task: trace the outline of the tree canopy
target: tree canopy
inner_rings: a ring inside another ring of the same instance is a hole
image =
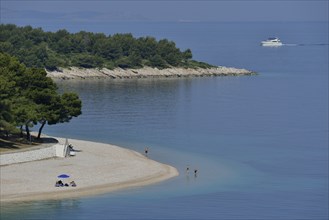
[[[0,131],[4,131],[8,133],[14,131],[16,127],[25,127],[28,138],[29,138],[29,128],[40,123],[39,137],[46,122],[50,125],[60,123],[67,122],[81,114],[81,102],[78,96],[74,93],[69,93],[59,94],[57,91],[57,87],[51,78],[47,77],[44,69],[36,68],[29,68],[20,62],[15,58],[7,54],[0,53]]]
[[[153,37],[148,36],[146,37],[135,38],[131,33],[121,34],[116,34],[107,36],[102,33],[94,33],[82,31],[75,33],[70,33],[66,30],[59,30],[56,32],[45,32],[40,28],[33,28],[30,26],[21,27],[11,24],[0,24],[0,52],[4,52],[16,57],[28,67],[43,68],[50,70],[55,70],[59,67],[69,67],[74,66],[88,68],[107,68],[112,69],[116,67],[127,68],[139,68],[144,66],[148,66],[160,68],[177,67],[197,67],[208,68],[212,66],[205,63],[193,61],[192,59],[193,55],[190,49],[183,51],[176,47],[175,42],[164,39],[158,41]]]

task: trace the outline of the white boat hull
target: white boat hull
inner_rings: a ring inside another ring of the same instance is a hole
[[[284,45],[280,42],[261,42],[261,45],[263,46],[267,46],[274,47],[280,46]]]
[[[261,41],[261,45],[264,46],[269,46],[274,47],[281,46],[283,45],[281,41],[279,40],[281,39],[279,39],[275,37],[276,38],[270,37],[272,38],[269,38],[265,41]]]

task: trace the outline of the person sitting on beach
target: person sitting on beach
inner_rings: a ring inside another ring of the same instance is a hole
[[[72,187],[76,187],[77,186],[75,182],[73,181],[71,181],[70,184]]]
[[[61,181],[63,180],[60,180],[56,182],[55,187],[60,187],[64,186],[63,182]]]
[[[72,144],[69,144],[68,147],[70,151],[74,151],[73,146]]]

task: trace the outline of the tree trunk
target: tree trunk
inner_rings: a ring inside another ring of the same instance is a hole
[[[25,128],[28,142],[29,140],[30,142],[30,133],[28,125],[26,123]]]
[[[23,125],[21,125],[20,128],[20,136],[22,139],[23,135]]]
[[[41,125],[39,129],[39,130],[38,134],[37,139],[40,139],[42,131],[43,128],[46,123],[46,120],[44,120]]]

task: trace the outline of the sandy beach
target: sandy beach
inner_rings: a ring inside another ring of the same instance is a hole
[[[78,150],[76,156],[63,158],[55,158],[16,164],[1,166],[1,177],[0,202],[21,201],[56,199],[60,199],[87,196],[111,192],[111,191],[134,187],[142,186],[159,182],[177,176],[178,172],[175,168],[152,160],[137,152],[108,144],[69,139],[69,143],[73,145],[75,150]],[[55,183],[58,179],[57,176],[64,173],[71,176],[67,179],[63,179],[63,182],[75,181],[78,187],[55,187]],[[57,138],[60,143],[64,143],[65,139]]]

